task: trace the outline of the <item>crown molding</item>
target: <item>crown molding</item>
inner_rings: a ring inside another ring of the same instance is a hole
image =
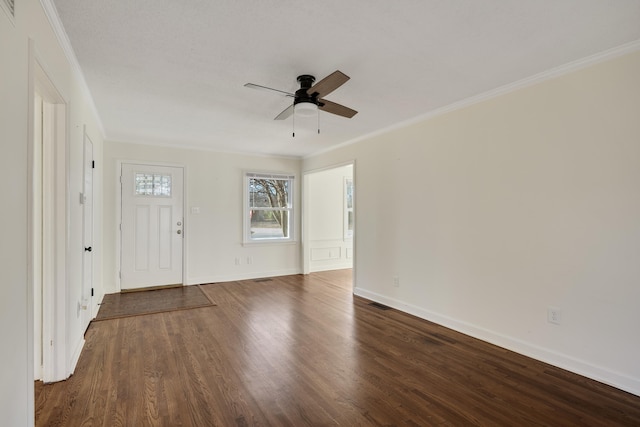
[[[636,40],[565,64],[517,81],[453,103],[436,109],[418,116],[392,125],[353,139],[304,156],[304,158],[310,158],[322,154],[399,129],[405,128],[411,125],[482,102],[526,88],[600,63],[628,54],[640,51],[640,40]]]
[[[67,34],[61,22],[56,8],[52,0],[39,0],[42,6],[53,31],[71,67],[72,72],[77,79],[82,91],[91,110],[94,116],[99,130],[103,139],[106,138],[105,130],[94,101],[78,61]]]
[[[104,144],[121,144],[147,146],[158,148],[163,148],[205,152],[257,158],[266,158],[290,160],[301,160],[303,156],[253,152],[249,151],[227,150],[218,148],[186,143],[177,143],[169,141],[165,141],[142,139],[138,139],[134,136],[130,137],[125,137],[109,139],[105,139]]]

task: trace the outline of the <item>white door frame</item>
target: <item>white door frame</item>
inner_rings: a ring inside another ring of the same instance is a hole
[[[30,287],[33,291],[33,314],[33,334],[33,351],[28,354],[34,354],[34,378],[39,381],[43,377],[43,340],[42,336],[43,318],[42,292],[43,280],[43,219],[43,154],[42,131],[43,101],[40,93],[34,93],[33,102],[33,135],[29,159],[30,169],[28,174],[30,194],[28,215],[29,219],[29,243],[32,245],[29,250],[29,261],[32,265],[29,269],[29,277]]]
[[[82,303],[83,327],[87,328],[91,320],[95,316],[93,312],[93,306],[94,256],[94,220],[95,216],[94,207],[94,160],[93,142],[87,133],[86,125],[83,126],[83,191],[82,198],[83,210],[82,214],[83,218],[83,228],[82,235],[84,251],[82,257],[82,289],[81,293]],[[90,182],[91,188],[87,189],[87,174],[89,171],[91,177]],[[87,244],[89,247],[89,261],[87,261]]]
[[[122,192],[121,173],[123,164],[136,164],[148,166],[171,167],[178,167],[183,169],[183,186],[182,190],[183,194],[183,237],[182,242],[183,246],[182,257],[182,281],[183,285],[187,285],[187,279],[186,275],[187,269],[187,255],[188,247],[189,231],[188,227],[187,202],[188,195],[186,190],[187,186],[188,172],[187,167],[183,164],[167,162],[160,162],[120,159],[116,161],[116,171],[115,175],[116,183],[116,201],[115,206],[117,222],[115,240],[115,252],[116,268],[114,274],[114,278],[116,285],[116,290],[120,293],[122,289],[120,276],[121,266],[121,237],[122,209]]]
[[[68,246],[67,227],[69,222],[68,141],[68,104],[52,82],[41,62],[33,41],[29,40],[29,113],[28,172],[28,320],[28,353],[32,358],[37,353],[42,355],[42,372],[38,372],[45,383],[66,379],[70,373],[67,365],[66,324],[66,303]],[[35,138],[35,107],[36,93],[43,98],[42,118],[43,122],[42,141]],[[35,314],[34,297],[42,301],[41,313]],[[40,261],[35,251],[42,251],[42,270],[34,264]],[[36,221],[42,224],[41,241],[36,233]],[[29,364],[34,370],[29,377],[35,373],[35,359]],[[37,197],[42,199],[42,209],[38,208]],[[42,338],[35,342],[36,329]],[[36,279],[35,274],[42,274],[42,281]],[[36,183],[35,179],[42,179],[42,186]],[[41,152],[34,146],[41,143]],[[38,158],[39,154],[43,160],[41,166]],[[36,318],[40,325],[35,326]],[[36,351],[36,344],[41,347]]]
[[[310,263],[311,255],[309,233],[309,209],[311,195],[309,188],[309,175],[350,165],[353,166],[354,206],[357,206],[355,199],[357,198],[356,183],[356,160],[352,160],[335,164],[324,167],[303,172],[302,213],[302,258],[303,274],[310,274]],[[353,256],[352,279],[352,285],[355,289],[356,281],[356,263],[357,251],[356,247],[357,239],[357,233],[354,233],[353,242]],[[354,210],[354,226],[355,226],[357,214],[357,207]]]

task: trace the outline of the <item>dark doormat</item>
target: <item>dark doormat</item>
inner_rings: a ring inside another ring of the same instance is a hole
[[[169,288],[145,291],[110,294],[105,295],[95,320],[97,321],[172,311],[212,306],[216,305],[204,292],[198,285]]]

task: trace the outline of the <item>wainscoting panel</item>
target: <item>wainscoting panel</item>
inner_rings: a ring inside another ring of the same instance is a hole
[[[313,272],[337,269],[352,268],[353,256],[352,239],[344,240],[340,238],[335,240],[316,240],[310,242],[310,271]]]
[[[327,248],[311,248],[311,260],[314,261],[333,260],[341,258],[341,247],[329,247]]]

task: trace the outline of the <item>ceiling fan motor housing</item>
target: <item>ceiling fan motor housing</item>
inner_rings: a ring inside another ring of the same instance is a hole
[[[315,81],[315,77],[311,75],[301,75],[297,77],[297,80],[300,84],[300,88],[295,93],[294,101],[294,105],[301,103],[310,103],[318,105],[317,94],[308,94],[307,89],[311,88]]]

